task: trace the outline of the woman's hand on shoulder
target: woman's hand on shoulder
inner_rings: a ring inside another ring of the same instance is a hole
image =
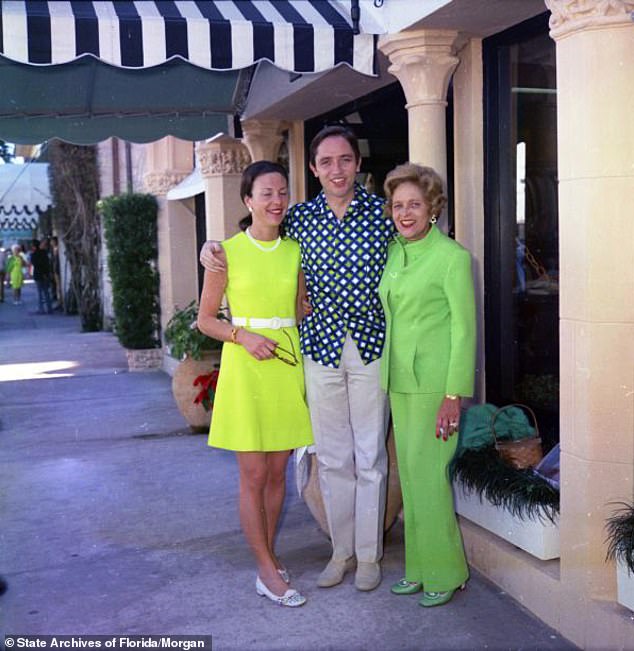
[[[241,328],[236,335],[236,342],[242,345],[252,357],[260,361],[273,358],[275,350],[277,346],[277,342],[268,338]]]
[[[226,272],[227,266],[226,254],[220,242],[213,240],[207,240],[204,244],[200,252],[200,264],[208,271],[215,273]]]

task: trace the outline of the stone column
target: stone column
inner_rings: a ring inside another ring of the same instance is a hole
[[[192,143],[169,136],[146,146],[146,172],[144,176],[144,191],[155,195],[159,203],[158,224],[158,257],[160,280],[161,325],[164,329],[176,306],[182,307],[197,297],[197,255],[195,243],[195,218],[180,201],[167,201],[166,193],[191,173],[193,166],[193,148]]]
[[[634,25],[631,14],[634,1],[545,0],[552,13],[550,21],[551,35],[557,46],[560,268],[561,498],[561,575],[563,598],[561,632],[584,648],[603,647],[609,620],[602,624],[582,615],[590,601],[615,599],[615,566],[605,562],[605,520],[614,507],[610,502],[634,500],[634,220],[631,215],[634,198]]]
[[[290,205],[306,200],[306,178],[305,155],[304,132],[304,122],[299,120],[289,123],[289,137],[288,141],[289,153],[289,165]]]
[[[458,32],[446,30],[415,30],[382,37],[379,41],[379,48],[389,57],[391,64],[388,70],[401,82],[407,101],[409,132],[410,161],[433,167],[445,180],[447,167],[445,112],[447,91],[450,78],[458,63],[454,50]]]
[[[248,148],[252,161],[264,160],[277,161],[279,151],[284,139],[283,134],[284,130],[288,128],[287,122],[276,120],[263,120],[250,119],[241,122],[243,134],[242,140],[244,144]]]
[[[242,172],[251,161],[247,148],[237,139],[222,134],[206,142],[197,144],[196,149],[197,163],[205,182],[206,231],[208,239],[223,240],[235,234],[238,230],[238,221],[248,213],[239,196],[240,181]]]
[[[453,78],[454,150],[454,178],[453,187],[455,236],[457,240],[471,252],[473,259],[473,268],[478,320],[478,337],[475,390],[475,400],[482,400],[486,394],[485,381],[484,263],[485,255],[484,176],[484,142],[482,93],[483,83],[482,56],[482,41],[478,38],[470,38],[458,52],[460,61]]]

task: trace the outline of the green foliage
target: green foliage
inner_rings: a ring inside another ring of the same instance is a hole
[[[115,321],[115,333],[122,345],[130,350],[160,347],[159,326],[160,309],[159,304],[159,278],[156,266],[158,254],[157,231],[157,221],[158,205],[153,195],[129,193],[106,198],[99,203],[104,219],[104,228],[108,251],[108,264],[112,284]]]
[[[454,458],[450,467],[450,475],[462,484],[467,493],[476,493],[481,499],[485,498],[494,505],[505,509],[519,519],[545,519],[554,522],[559,512],[559,492],[546,481],[530,470],[518,470],[504,463],[493,446],[477,450],[466,449],[461,455]]]
[[[634,505],[622,502],[617,503],[619,507],[608,519],[606,524],[608,548],[607,559],[619,560],[626,565],[629,573],[634,574]]]
[[[218,350],[222,348],[222,342],[207,336],[200,331],[196,325],[198,313],[198,304],[193,301],[184,308],[176,311],[168,323],[164,333],[165,339],[169,346],[171,355],[180,360],[187,356],[199,361],[205,351]],[[226,319],[224,313],[219,313],[217,318]]]

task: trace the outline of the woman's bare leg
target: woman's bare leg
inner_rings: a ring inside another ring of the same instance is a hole
[[[267,453],[266,461],[268,470],[268,476],[264,495],[267,526],[267,533],[269,549],[277,568],[281,568],[282,566],[277,559],[274,550],[274,545],[279,519],[283,505],[285,496],[285,491],[286,469],[288,461],[290,455],[290,451],[280,451]]]
[[[240,477],[240,487],[239,508],[241,525],[246,539],[255,557],[259,576],[265,584],[274,594],[282,595],[286,592],[287,586],[278,574],[274,559],[270,551],[266,508],[265,491],[268,481],[269,470],[267,464],[267,453],[259,452],[237,452]]]

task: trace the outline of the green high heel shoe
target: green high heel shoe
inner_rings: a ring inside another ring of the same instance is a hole
[[[405,578],[403,578],[398,582],[391,586],[391,593],[398,595],[409,595],[414,594],[422,590],[422,583],[418,582],[413,582],[409,581]]]
[[[433,607],[443,605],[449,602],[453,597],[456,591],[457,590],[465,590],[465,583],[456,589],[442,592],[424,592],[423,596],[419,603],[422,607]]]

